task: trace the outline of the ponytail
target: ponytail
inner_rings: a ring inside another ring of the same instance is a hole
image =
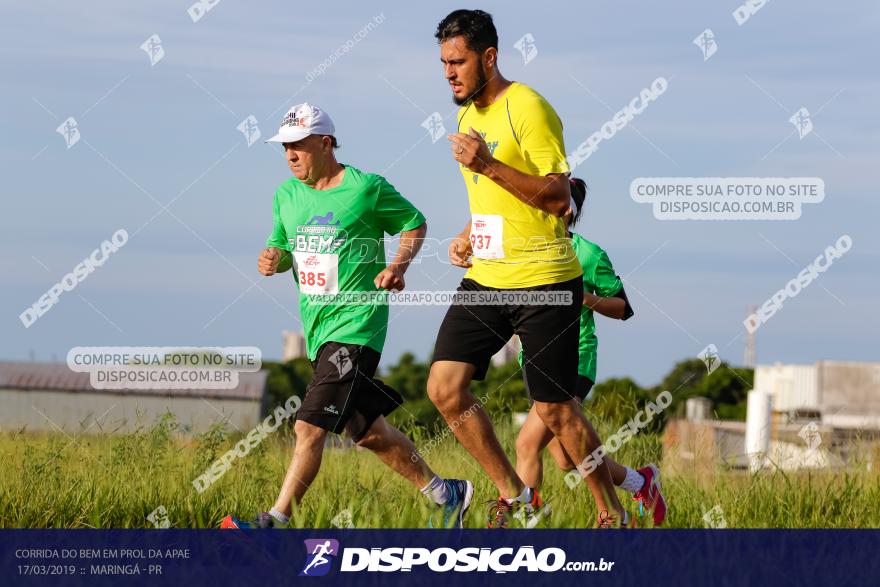
[[[576,210],[571,219],[569,226],[574,226],[580,217],[586,197],[587,187],[586,183],[581,178],[570,178],[570,186],[571,196],[576,206]]]

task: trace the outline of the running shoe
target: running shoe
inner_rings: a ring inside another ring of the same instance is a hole
[[[607,510],[602,510],[600,514],[595,528],[602,529],[622,529],[635,527],[635,525],[630,519],[629,513],[625,511],[622,521],[618,516],[609,514]]]
[[[251,521],[245,521],[230,515],[223,518],[220,525],[220,529],[265,529],[274,527],[274,520],[268,512],[261,512]]]
[[[486,502],[489,506],[489,514],[487,522],[487,528],[507,528],[509,524],[510,519],[522,504],[518,502],[509,503],[504,497],[500,497],[496,500]]]
[[[523,527],[530,529],[535,527],[543,519],[549,516],[552,511],[550,504],[542,501],[537,490],[533,490],[533,497],[531,502],[520,507],[513,516],[520,521]]]
[[[660,526],[664,522],[667,511],[667,507],[666,502],[661,490],[660,472],[656,465],[650,464],[637,471],[645,477],[645,482],[642,488],[634,495],[633,500],[639,502],[641,512],[647,510],[652,512],[653,522],[654,526]]]
[[[462,528],[464,516],[472,501],[474,492],[474,486],[472,482],[468,480],[447,479],[443,481],[447,488],[449,494],[449,498],[447,502],[441,506],[443,515],[442,528]],[[434,514],[429,518],[428,525],[429,528],[434,528]]]

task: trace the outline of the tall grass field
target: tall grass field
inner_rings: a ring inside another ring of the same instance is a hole
[[[228,512],[248,517],[271,506],[292,453],[294,438],[287,428],[269,436],[246,456],[235,460],[225,475],[200,494],[191,482],[239,439],[218,428],[196,437],[178,435],[170,417],[137,433],[122,435],[79,435],[0,432],[0,527],[109,528],[154,527],[146,518],[161,505],[172,528],[214,528]],[[722,470],[702,477],[667,475],[663,480],[669,507],[667,528],[703,528],[707,511],[715,511],[713,524],[733,528],[880,528],[880,476],[868,466],[849,469],[788,473],[766,471],[756,475]],[[295,509],[291,527],[327,527],[349,523],[358,528],[423,528],[433,509],[421,494],[366,451],[349,448],[327,448],[319,476],[300,507]],[[484,528],[488,509],[483,502],[496,497],[492,484],[450,433],[437,442],[415,439],[431,466],[442,476],[472,479],[476,486],[475,500],[466,520],[466,527]],[[598,516],[585,484],[570,490],[549,455],[545,455],[545,482],[540,494],[552,505],[552,513],[538,527],[591,528]],[[656,461],[662,468],[660,438],[655,434],[641,434],[621,448],[616,459],[635,466]],[[499,425],[498,434],[509,455],[513,455],[514,429]],[[621,493],[632,514],[638,514],[637,506]],[[648,517],[639,519],[639,526],[650,529]]]

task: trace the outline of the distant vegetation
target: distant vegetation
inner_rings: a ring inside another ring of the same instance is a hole
[[[686,398],[701,396],[711,400],[716,418],[728,420],[745,420],[746,396],[753,384],[753,370],[721,364],[710,375],[701,359],[689,359],[678,362],[657,386],[643,388],[630,378],[611,378],[596,384],[592,402],[585,406],[589,418],[621,426],[649,401],[654,401],[663,390],[671,391],[674,403],[650,427],[656,431],[661,430],[669,418],[683,417]],[[407,402],[389,418],[399,427],[416,438],[438,434],[444,427],[440,416],[427,396],[426,389],[429,365],[419,361],[410,353],[404,353],[396,364],[388,366],[377,376],[399,392]],[[489,398],[484,407],[494,420],[516,411],[528,411],[529,404],[520,368],[515,361],[499,367],[491,366],[484,382],[474,382],[472,389],[476,396]],[[302,396],[313,372],[307,359],[297,359],[286,363],[264,362],[264,368],[269,370],[268,384],[269,406],[282,405],[291,394]]]

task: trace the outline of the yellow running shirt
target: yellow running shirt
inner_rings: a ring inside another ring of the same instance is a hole
[[[471,237],[473,251],[472,266],[465,276],[484,286],[503,289],[524,288],[567,281],[583,274],[562,219],[524,203],[487,177],[471,172],[462,165],[461,170],[467,187],[472,218]],[[561,121],[552,106],[538,93],[526,85],[514,82],[494,103],[484,108],[468,103],[460,108],[458,131],[467,134],[471,127],[484,138],[494,158],[524,173],[539,176],[569,172],[564,147]]]

